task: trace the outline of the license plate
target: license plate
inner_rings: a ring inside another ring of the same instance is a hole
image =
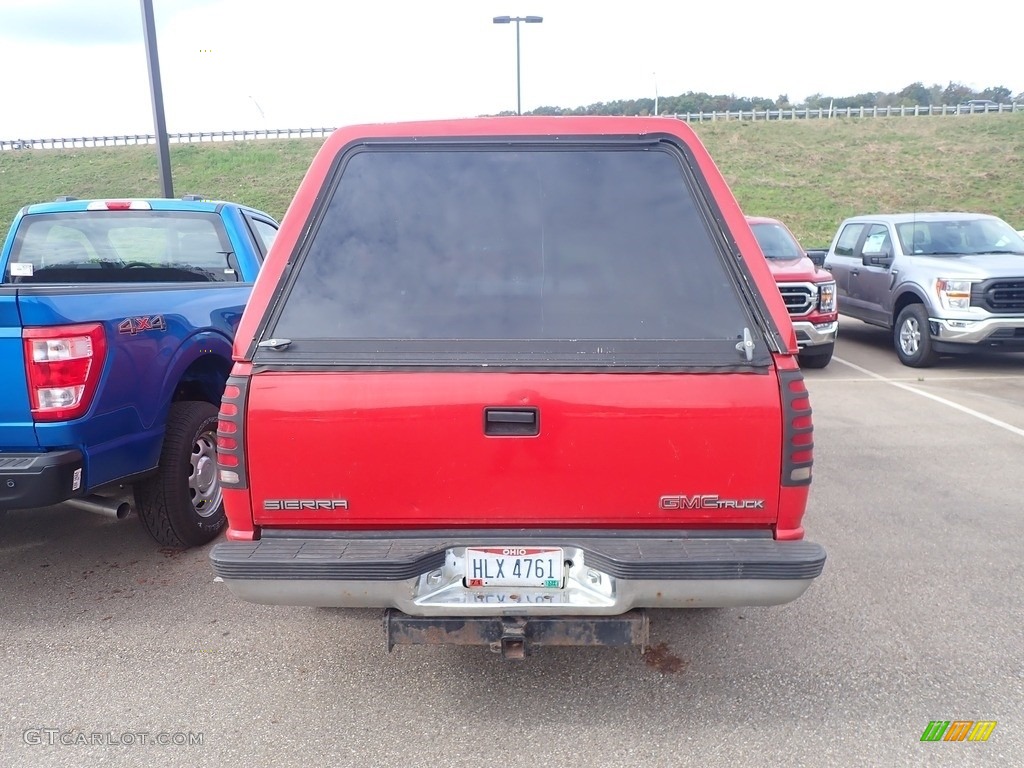
[[[479,547],[466,549],[465,566],[465,583],[469,588],[494,586],[509,587],[536,587],[559,590],[563,585],[564,556],[562,548],[548,547]]]

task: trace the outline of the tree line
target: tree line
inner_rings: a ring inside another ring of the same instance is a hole
[[[755,96],[747,97],[734,94],[711,94],[691,91],[677,96],[665,96],[658,99],[657,110],[658,114],[681,114],[685,113],[791,109],[845,108],[900,107],[957,105],[973,99],[987,99],[999,103],[1024,102],[1024,91],[1015,96],[1004,86],[989,87],[979,91],[951,80],[945,87],[938,83],[928,86],[916,81],[897,92],[871,92],[839,97],[818,93],[810,95],[802,102],[792,103],[786,93],[774,99]],[[649,115],[655,112],[655,98],[639,98],[604,102],[569,108],[543,105],[525,114],[535,115]],[[500,114],[515,114],[509,111]]]

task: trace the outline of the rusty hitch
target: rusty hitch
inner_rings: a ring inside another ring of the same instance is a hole
[[[396,645],[426,645],[445,644],[486,646],[508,659],[522,659],[538,646],[639,646],[642,653],[649,644],[649,618],[644,610],[635,610],[616,616],[491,616],[469,617],[429,617],[411,616],[395,609],[387,609],[383,618],[388,652]]]

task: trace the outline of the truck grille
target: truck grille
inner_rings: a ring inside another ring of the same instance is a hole
[[[990,280],[972,285],[971,298],[971,305],[983,308],[994,313],[1019,313],[1024,312],[1024,278],[1004,279]]]
[[[813,284],[805,283],[791,283],[787,284],[779,284],[778,287],[788,311],[791,316],[802,316],[808,314],[814,309],[817,296],[817,290]]]

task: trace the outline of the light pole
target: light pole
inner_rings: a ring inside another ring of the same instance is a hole
[[[143,18],[143,26],[153,109],[158,156],[158,167],[163,197],[173,198],[173,188],[163,101],[152,0],[140,0]]]
[[[516,26],[516,66],[517,88],[517,115],[521,115],[521,85],[520,62],[520,35],[519,28],[520,22],[531,23],[543,23],[543,17],[537,16],[514,17],[506,16],[497,16],[493,18],[493,23],[498,24],[508,24],[514,22]]]

